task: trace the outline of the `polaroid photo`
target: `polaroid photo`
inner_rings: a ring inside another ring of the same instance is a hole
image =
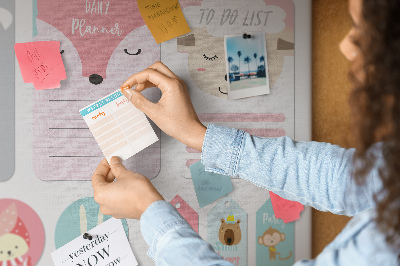
[[[267,94],[270,94],[269,84],[266,43],[265,36],[265,32],[249,32],[249,33],[230,35],[224,35],[224,42],[227,74],[228,92],[228,99],[238,99]]]

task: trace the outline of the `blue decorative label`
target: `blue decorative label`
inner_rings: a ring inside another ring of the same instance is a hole
[[[277,219],[274,214],[272,204],[269,198],[256,213],[256,265],[259,266],[263,265],[282,266],[294,265],[294,222],[285,224],[282,219]]]

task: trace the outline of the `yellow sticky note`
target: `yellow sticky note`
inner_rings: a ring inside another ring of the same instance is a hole
[[[178,0],[158,0],[154,1],[144,0],[139,0],[137,1],[140,12],[144,20],[156,41],[158,43],[163,42],[190,32],[190,29],[187,23],[180,6]]]

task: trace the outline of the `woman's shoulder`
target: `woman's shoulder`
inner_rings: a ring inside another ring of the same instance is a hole
[[[398,265],[398,261],[399,251],[391,247],[386,241],[385,234],[382,233],[375,220],[376,214],[376,209],[370,209],[352,218],[342,231],[333,242],[326,247],[326,251],[336,253],[342,259],[356,262],[366,262],[362,265]]]

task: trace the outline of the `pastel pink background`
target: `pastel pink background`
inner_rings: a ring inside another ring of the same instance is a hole
[[[67,75],[67,79],[62,81],[59,89],[42,91],[34,94],[33,100],[34,104],[33,111],[33,163],[35,174],[40,180],[90,180],[94,170],[104,156],[79,112],[80,109],[100,99],[114,91],[132,74],[143,70],[156,61],[160,59],[160,46],[155,41],[140,15],[135,1],[111,1],[106,15],[86,13],[86,1],[82,0],[63,1],[59,0],[37,0],[38,12],[37,23],[38,35],[34,37],[34,41],[41,41],[54,40],[60,41],[63,60]],[[124,162],[127,168],[144,175],[150,179],[156,177],[160,169],[160,140]],[[103,33],[82,36],[71,33],[73,18],[86,20],[86,25],[110,27],[118,22],[123,34],[121,36]],[[159,89],[148,89],[143,93],[150,101],[158,101],[160,94]],[[93,85],[87,75],[98,74],[103,78],[101,84]],[[152,123],[153,128],[160,139],[160,130]]]
[[[29,251],[25,254],[31,258],[32,265],[36,265],[42,254],[44,246],[45,241],[45,237],[44,228],[41,220],[37,213],[29,206],[23,202],[18,200],[12,199],[0,199],[0,213],[13,203],[15,203],[17,208],[18,216],[22,221],[24,223],[27,230],[30,236],[30,246]]]
[[[43,20],[59,30],[71,41],[79,53],[82,64],[82,76],[88,77],[92,74],[96,74],[100,75],[106,79],[106,72],[107,64],[113,52],[120,42],[133,30],[145,24],[140,15],[136,1],[126,0],[94,1],[71,0],[70,1],[60,0],[53,0],[51,1],[37,1],[38,14],[37,18]],[[79,28],[74,30],[72,34],[73,20],[76,26],[76,18],[80,23],[83,18],[86,22],[82,27],[83,34],[87,26],[96,27],[102,30],[103,27],[109,31],[117,23],[120,30],[120,35],[108,33],[101,33],[91,34],[87,33],[82,36],[79,32]],[[87,7],[91,7],[93,1],[97,9],[98,3],[102,3],[102,15],[95,12],[86,12]],[[109,3],[107,14],[105,14],[107,8],[106,3]],[[91,4],[89,6],[85,3]]]

